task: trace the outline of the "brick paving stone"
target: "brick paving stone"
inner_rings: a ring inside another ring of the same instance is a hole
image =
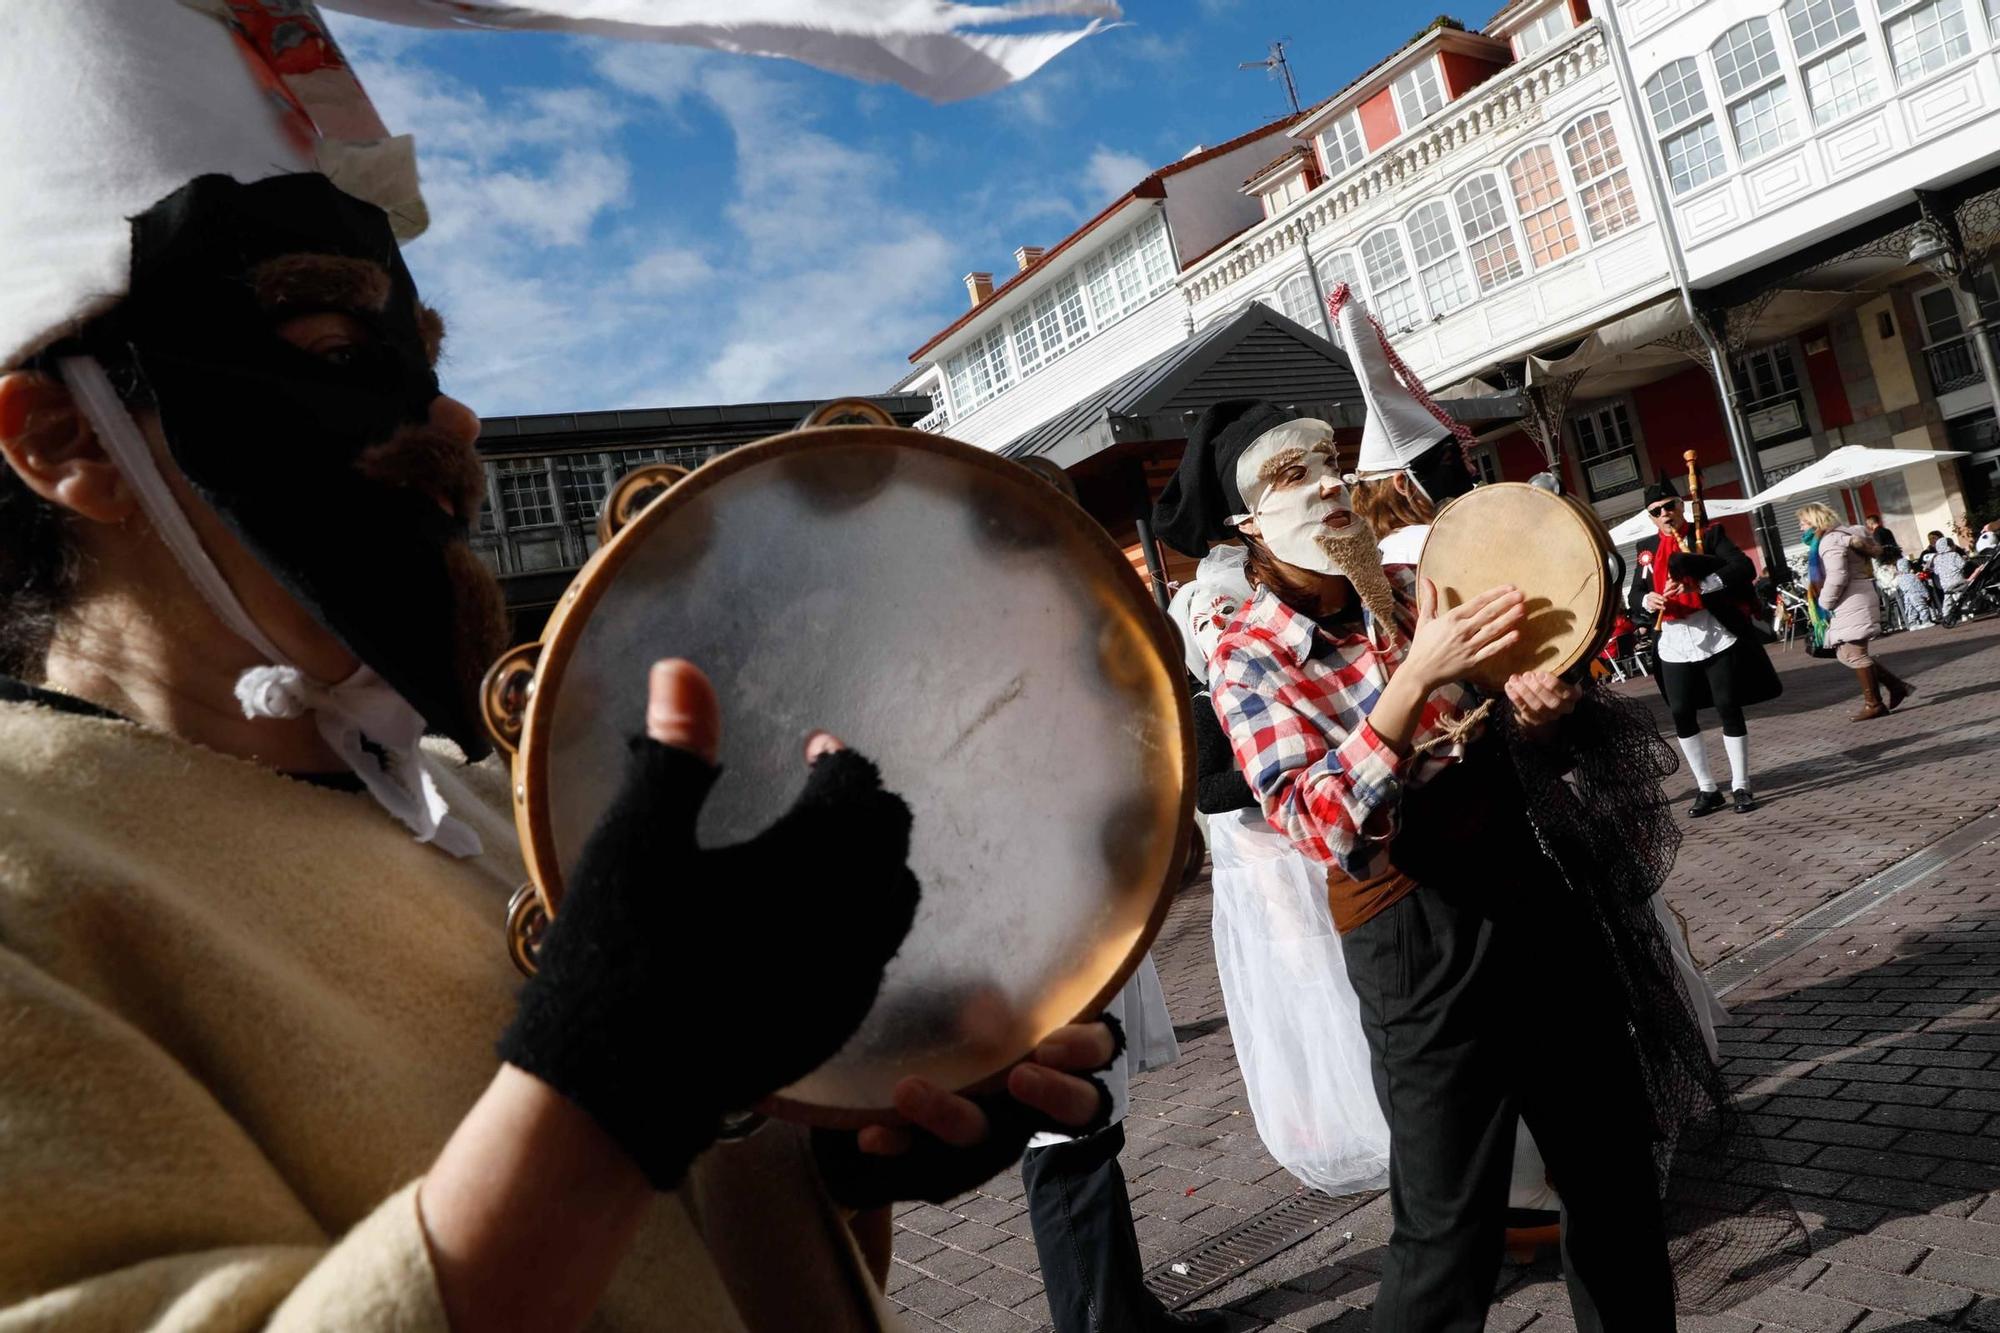
[[[1975,1298],[1974,1293],[1961,1287],[1915,1277],[1891,1275],[1843,1264],[1834,1264],[1810,1289],[1812,1294],[1837,1297],[1879,1309],[1909,1313],[1935,1320],[1947,1319],[1969,1306]]]
[[[1682,1333],[1907,1333],[1942,1327],[2000,1333],[2000,946],[2000,844],[1994,844],[1773,964],[1727,998],[1733,1017],[1721,1031],[1728,1076],[1764,1129],[1819,1250],[1790,1284],[1770,1288],[1727,1314],[1681,1318]],[[1795,653],[1773,655],[1787,689],[1783,698],[1750,714],[1760,813],[1691,823],[1665,896],[1686,917],[1697,962],[1710,966],[2000,803],[2000,621],[1888,639],[1881,650],[1921,691],[1897,713],[1860,727],[1850,725],[1852,675]],[[1209,883],[1198,875],[1175,903],[1153,949],[1171,1010],[1185,1037],[1179,1064],[1134,1079],[1125,1161],[1148,1265],[1293,1195],[1297,1183],[1264,1153],[1241,1080],[1211,952]],[[1016,1171],[944,1209],[919,1204],[898,1211],[894,1302],[909,1308],[911,1329],[1026,1329],[1047,1324]],[[1277,1328],[1365,1333],[1390,1220],[1382,1197],[1196,1303],[1242,1310],[1266,1296]],[[1574,1327],[1553,1259],[1505,1272],[1487,1326],[1502,1333],[1561,1333]],[[1654,685],[1641,680],[1620,687],[1666,719]],[[931,1239],[962,1225],[966,1244],[1006,1237],[978,1251]],[[1667,781],[1681,810],[1693,789],[1684,772]],[[966,1264],[963,1288],[936,1275]]]
[[[1908,1274],[1927,1254],[1926,1249],[1919,1245],[1867,1234],[1823,1234],[1814,1239],[1814,1251],[1817,1259],[1854,1265],[1886,1273]]]
[[[2000,1261],[1990,1256],[1971,1255],[1955,1251],[1939,1249],[1931,1251],[1916,1270],[1915,1276],[1960,1287],[1982,1296],[2000,1296]]]
[[[1768,1323],[1783,1329],[1800,1330],[1804,1333],[1843,1333],[1861,1320],[1869,1311],[1862,1305],[1780,1286],[1756,1294],[1736,1308],[1732,1313]]]

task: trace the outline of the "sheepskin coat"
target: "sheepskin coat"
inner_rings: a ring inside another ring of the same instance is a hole
[[[0,1328],[99,1329],[445,1330],[446,1325],[415,1201],[421,1175],[496,1071],[493,1042],[510,1015],[518,981],[503,947],[503,906],[523,877],[500,769],[437,766],[449,800],[480,832],[488,854],[461,862],[415,841],[366,797],[318,787],[128,722],[0,702],[0,1200]],[[891,1320],[813,1168],[801,1134],[776,1126],[705,1155],[683,1190],[660,1198],[592,1326],[605,1329],[881,1331]]]

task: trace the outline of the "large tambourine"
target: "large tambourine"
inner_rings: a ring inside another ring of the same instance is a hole
[[[1490,691],[1499,691],[1511,675],[1537,669],[1563,677],[1583,667],[1605,646],[1615,619],[1622,585],[1622,565],[1597,514],[1577,500],[1518,482],[1484,485],[1452,500],[1436,515],[1419,559],[1419,575],[1436,583],[1441,610],[1457,606],[1498,585],[1513,584],[1526,596],[1526,614],[1518,641],[1481,663],[1467,679]]]
[[[909,1073],[963,1089],[1006,1069],[1058,1025],[1098,1013],[1135,969],[1159,926],[1186,855],[1193,786],[1192,734],[1177,645],[1124,556],[1092,519],[1036,475],[980,449],[894,425],[813,427],[740,447],[683,476],[664,468],[628,478],[608,500],[626,518],[566,590],[539,643],[511,650],[487,677],[488,723],[512,757],[517,821],[531,878],[509,917],[516,960],[530,967],[539,924],[561,911],[564,880],[620,779],[625,742],[643,725],[648,664],[667,655],[693,660],[715,681],[723,705],[722,775],[699,820],[703,845],[731,844],[759,833],[790,806],[804,784],[803,742],[823,726],[871,759],[914,812],[911,865],[924,890],[916,920],[862,1026],[834,1058],[763,1108],[805,1123],[848,1125],[892,1119],[891,1088]],[[790,993],[794,978],[756,973],[757,940],[682,942],[746,960],[744,984]],[[702,1015],[660,1014],[661,1059],[671,1059],[671,1029]],[[755,898],[760,884],[703,886]]]

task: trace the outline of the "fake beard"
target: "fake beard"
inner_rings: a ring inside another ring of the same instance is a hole
[[[1390,633],[1398,633],[1392,585],[1383,567],[1378,544],[1370,527],[1358,518],[1343,529],[1324,528],[1315,538],[1330,572],[1343,575],[1353,587],[1359,600],[1377,626]]]
[[[1259,514],[1265,546],[1282,561],[1316,572],[1341,576],[1352,585],[1361,603],[1377,624],[1391,631],[1395,629],[1393,588],[1382,566],[1379,546],[1370,526],[1356,514],[1345,527],[1329,527],[1323,520],[1330,507],[1324,504],[1312,504],[1282,523],[1273,523],[1271,513]]]

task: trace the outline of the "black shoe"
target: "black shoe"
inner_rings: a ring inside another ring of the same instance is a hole
[[[1757,808],[1758,803],[1755,797],[1748,789],[1738,788],[1731,792],[1735,811],[1740,814],[1746,814]]]
[[[1704,817],[1723,808],[1727,802],[1721,792],[1717,789],[1699,790],[1689,813],[1692,818]]]

